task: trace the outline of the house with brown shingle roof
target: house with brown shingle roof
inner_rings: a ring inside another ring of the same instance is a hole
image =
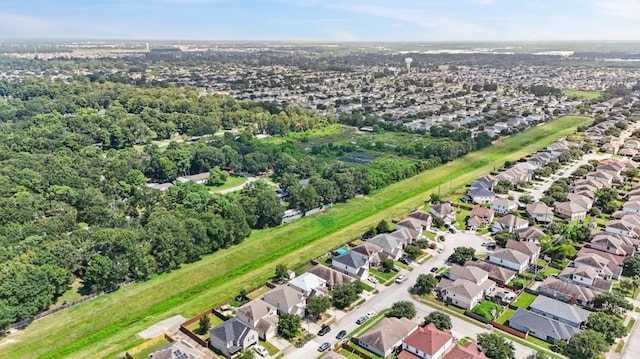
[[[465,265],[465,267],[477,267],[482,269],[488,272],[488,278],[500,285],[504,285],[511,281],[511,280],[515,278],[517,272],[504,267],[502,267],[486,261],[468,261]]]
[[[380,356],[385,357],[389,356],[396,348],[402,344],[402,341],[415,331],[418,327],[416,323],[404,317],[400,318],[390,317],[384,319],[369,330],[362,336],[358,340],[358,344],[364,348]]]
[[[439,330],[433,323],[430,323],[423,328],[419,328],[406,338],[403,340],[402,347],[403,351],[398,355],[398,359],[403,359],[402,352],[408,352],[422,359],[441,359],[445,354],[454,344],[454,340],[451,332]]]
[[[578,285],[569,281],[564,281],[554,277],[548,277],[538,286],[537,291],[542,294],[565,302],[576,302],[584,306],[590,305],[593,299],[598,292],[586,287]]]
[[[546,234],[539,229],[534,227],[528,227],[523,229],[515,231],[518,240],[523,241],[527,241],[535,243],[539,242],[540,237],[545,236],[545,235]]]
[[[529,222],[522,218],[516,216],[512,214],[508,214],[499,220],[495,222],[492,227],[492,231],[495,232],[507,231],[512,233],[518,230],[526,228],[529,226]]]
[[[536,244],[531,242],[512,240],[508,240],[506,244],[505,248],[515,250],[525,254],[529,256],[529,263],[535,263],[538,258],[540,254],[540,246]]]
[[[457,345],[452,348],[444,357],[444,359],[488,359],[475,342],[468,342],[463,345]]]
[[[443,278],[440,282],[436,289],[440,294],[444,301],[465,309],[470,309],[480,302],[483,296],[483,291],[482,287],[472,282],[465,279],[457,279],[453,281]]]
[[[310,269],[308,272],[312,273],[325,280],[328,288],[331,289],[338,285],[346,284],[355,281],[355,278],[334,269],[318,264]]]

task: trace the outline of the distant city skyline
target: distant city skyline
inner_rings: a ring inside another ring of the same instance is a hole
[[[357,41],[551,41],[574,40],[640,40],[640,0],[367,0],[90,0],[5,0],[0,11],[0,38],[93,38],[142,39],[229,40]]]

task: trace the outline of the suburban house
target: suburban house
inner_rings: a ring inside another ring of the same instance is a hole
[[[257,331],[246,325],[236,318],[233,318],[209,330],[209,346],[216,351],[229,358],[241,351],[258,343],[258,339],[259,339]]]
[[[453,336],[450,332],[437,329],[432,322],[424,327],[419,328],[402,341],[402,347],[403,351],[398,355],[398,359],[402,359],[405,357],[412,359],[416,357],[423,359],[439,359],[443,358],[446,352],[455,344]],[[405,351],[413,355],[401,354],[405,352]]]
[[[470,190],[476,189],[479,188],[485,188],[492,191],[494,186],[498,181],[491,175],[487,175],[480,177],[473,181],[470,185]]]
[[[422,231],[418,232],[408,228],[400,228],[388,234],[400,239],[402,243],[407,244],[405,245],[411,244],[416,241],[424,239],[424,235],[423,235]]]
[[[591,312],[580,307],[563,302],[557,300],[546,296],[540,295],[530,305],[529,310],[540,315],[550,318],[571,326],[578,328],[586,322]]]
[[[593,269],[596,273],[600,277],[605,279],[616,278],[621,274],[621,270],[620,266],[615,265],[611,266],[615,271],[615,272],[610,269],[610,260],[604,257],[605,254],[601,255],[593,253],[583,254],[577,256],[573,262],[573,266],[577,268],[584,267],[589,267]]]
[[[451,223],[455,222],[456,218],[456,213],[450,203],[447,202],[438,204],[432,206],[430,210],[430,214],[435,217],[441,218],[445,223]]]
[[[454,263],[451,267],[450,272],[448,275],[449,279],[454,281],[458,279],[462,279],[467,280],[479,286],[482,290],[482,294],[486,295],[492,291],[495,287],[495,282],[489,279],[489,273],[483,269],[478,267],[470,266],[464,266],[464,267]]]
[[[425,223],[425,229],[430,226],[433,218],[430,214],[422,210],[415,210],[408,215],[408,217],[413,218],[415,218]]]
[[[638,245],[638,241],[639,240],[616,234],[605,232],[597,232],[591,236],[591,240],[589,244],[591,248],[612,254],[622,256],[629,256],[634,254]]]
[[[638,214],[640,214],[640,200],[634,200],[632,201],[628,201],[623,204],[623,208],[622,209],[623,211]]]
[[[574,266],[584,263],[593,263],[591,265],[598,270],[598,266],[604,264],[610,273],[612,278],[617,279],[621,275],[625,257],[621,256],[615,255],[592,248],[583,247],[583,248],[579,250],[574,261]],[[608,262],[604,261],[598,257],[605,258]],[[595,259],[595,261],[590,261],[589,258]],[[601,264],[595,266],[596,262]]]
[[[403,253],[403,243],[401,239],[397,237],[386,234],[379,234],[367,240],[368,243],[374,244],[382,248],[382,251],[388,255],[391,258],[395,260],[399,259]]]
[[[505,248],[505,249],[496,250],[488,255],[487,260],[491,263],[508,268],[517,272],[520,273],[524,272],[529,265],[529,256],[519,251]]]
[[[513,232],[529,227],[529,222],[522,218],[516,216],[512,214],[508,214],[497,221],[493,223],[492,232],[499,232],[504,231]]]
[[[605,231],[611,233],[618,234],[629,237],[638,238],[640,235],[640,226],[635,222],[635,218],[631,216],[626,216],[621,219],[610,220],[605,227]]]
[[[346,284],[355,281],[355,278],[352,277],[334,269],[318,264],[307,271],[325,280],[328,289],[332,289],[336,286]]]
[[[285,286],[279,286],[264,294],[261,299],[267,303],[275,306],[279,314],[283,314],[285,313],[297,315],[304,318],[306,303],[306,296],[299,291],[289,286],[283,285]]]
[[[540,238],[544,236],[546,234],[539,229],[534,227],[528,227],[523,229],[517,230],[515,232],[518,240],[522,241],[526,241],[536,243],[538,243]]]
[[[496,198],[496,194],[488,188],[481,187],[477,187],[479,188],[469,189],[466,194],[467,198],[472,202],[478,204],[490,203]]]
[[[576,143],[565,140],[561,140],[552,144],[547,147],[547,151],[554,157],[558,157],[564,151],[573,147],[578,147],[580,146]]]
[[[502,215],[509,213],[509,212],[517,209],[518,205],[515,200],[511,200],[504,198],[495,198],[491,203],[490,209],[496,213]]]
[[[274,306],[262,300],[253,300],[240,307],[236,311],[236,318],[249,327],[256,330],[260,339],[264,340],[268,340],[274,337],[277,333],[278,317],[277,308]]]
[[[396,230],[402,229],[404,228],[412,230],[417,232],[421,234],[426,228],[430,227],[432,221],[426,222],[412,217],[408,217],[403,220],[397,223],[396,224]]]
[[[406,318],[400,318],[390,317],[384,319],[357,340],[359,345],[376,354],[385,358],[390,355],[401,345],[403,340],[411,334],[418,328],[417,324]]]
[[[601,279],[595,269],[589,266],[584,265],[579,267],[565,267],[557,277],[562,280],[571,281],[577,284],[582,285],[597,291],[604,291],[609,292],[612,287],[612,282],[602,278]]]
[[[589,288],[572,283],[574,282],[565,281],[552,277],[547,277],[537,288],[538,292],[542,294],[568,303],[575,302],[584,306],[590,305],[597,292]]]
[[[508,283],[515,278],[517,272],[514,271],[501,266],[496,265],[492,263],[484,261],[468,261],[465,265],[465,267],[476,267],[480,268],[484,270],[488,273],[488,278],[493,281],[500,285],[504,285]]]
[[[562,218],[567,219],[570,221],[581,221],[585,220],[587,213],[587,209],[584,207],[574,202],[569,201],[567,202],[560,202],[556,203],[554,208],[556,215]]]
[[[311,295],[326,295],[327,291],[326,280],[319,277],[312,273],[306,272],[294,278],[288,282],[288,286],[289,286],[303,293],[307,298]]]
[[[552,343],[558,340],[563,340],[568,341],[574,335],[580,331],[578,328],[562,323],[558,321],[522,308],[518,308],[508,321],[510,327],[523,332],[540,339]]]
[[[570,193],[567,195],[568,201],[578,204],[589,211],[592,207],[594,200],[591,198],[587,196],[577,193]]]
[[[369,261],[368,257],[365,255],[357,252],[351,251],[347,251],[349,252],[337,256],[333,258],[331,263],[331,267],[337,270],[341,271],[359,279],[362,280],[368,277]]]
[[[483,288],[472,282],[465,279],[458,279],[454,281],[442,278],[436,289],[440,294],[441,298],[445,301],[449,303],[465,309],[471,309],[482,300],[483,294]]]
[[[470,341],[463,345],[455,345],[449,352],[445,354],[444,359],[488,359],[475,342]],[[403,357],[398,359],[404,359]],[[405,359],[410,359],[409,357]]]
[[[199,350],[195,348],[186,341],[182,340],[176,340],[149,354],[149,359],[198,359],[202,358],[202,354]]]
[[[613,181],[614,176],[611,174],[607,172],[603,171],[595,171],[587,174],[586,179],[589,180],[597,181],[601,183],[605,186],[610,188]]]
[[[532,155],[528,158],[527,162],[539,167],[545,166],[547,164],[552,161],[552,157],[549,153],[543,152],[539,152]]]
[[[179,183],[193,182],[199,184],[205,184],[207,181],[209,177],[210,173],[209,172],[206,172],[202,173],[188,176],[184,176],[176,178],[176,182]]]
[[[531,203],[526,206],[526,211],[529,216],[539,223],[548,223],[552,221],[554,213],[552,208],[548,206],[544,203],[540,201]]]
[[[508,240],[506,244],[505,248],[512,249],[525,254],[529,256],[529,263],[534,264],[537,260],[540,254],[540,246],[536,244],[531,242],[512,240]]]
[[[490,225],[493,220],[494,216],[494,212],[490,209],[478,206],[472,209],[469,217],[467,221],[467,228],[473,230]]]

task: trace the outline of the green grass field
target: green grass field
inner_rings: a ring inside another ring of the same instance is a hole
[[[226,182],[223,184],[219,186],[207,186],[207,189],[212,192],[216,192],[241,185],[248,179],[246,177],[238,176],[229,176]]]
[[[396,218],[422,205],[432,191],[437,190],[439,185],[452,183],[455,189],[501,165],[506,160],[515,160],[525,155],[531,150],[543,147],[574,132],[576,127],[591,122],[589,117],[567,116],[534,128],[512,137],[499,140],[492,146],[387,187],[368,196],[354,199],[348,203],[336,205],[325,213],[307,217],[293,223],[271,229],[256,231],[241,244],[206,256],[200,261],[184,265],[181,269],[159,275],[147,281],[134,284],[69,309],[38,320],[24,330],[0,342],[0,357],[17,358],[75,358],[100,357],[111,358],[129,348],[133,342],[139,341],[136,333],[177,313],[189,318],[215,305],[232,299],[240,290],[255,287],[270,278],[277,263],[282,263],[294,267],[356,237],[383,219]]]
[[[562,93],[569,98],[574,97],[586,99],[593,99],[597,98],[601,96],[601,92],[595,91],[571,90],[567,89],[568,90],[563,90]]]
[[[520,296],[512,303],[514,307],[515,306],[520,308],[527,309],[532,302],[537,298],[537,296],[526,292],[522,292]]]

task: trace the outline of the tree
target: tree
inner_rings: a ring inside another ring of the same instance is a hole
[[[551,248],[550,251],[552,258],[561,260],[567,258],[571,258],[575,256],[577,252],[575,248],[572,244],[568,244],[564,243],[566,244],[560,244]]]
[[[442,312],[438,311],[433,311],[425,317],[425,324],[433,323],[436,328],[442,330],[449,330],[452,328],[452,324],[450,316]]]
[[[502,231],[497,233],[493,235],[493,237],[497,245],[503,248],[504,248],[509,240],[513,240],[517,238],[515,234],[508,231]]]
[[[421,249],[417,246],[413,244],[409,244],[405,249],[405,252],[410,258],[414,260],[416,259],[423,253]]]
[[[229,176],[228,172],[222,170],[218,167],[215,167],[210,170],[210,172],[209,176],[207,180],[207,185],[212,186],[220,186],[224,184],[227,180]]]
[[[306,310],[308,314],[314,317],[319,317],[323,313],[327,311],[330,307],[331,303],[330,299],[326,296],[311,296],[307,301]]]
[[[538,351],[536,352],[531,354],[525,357],[525,359],[551,359],[551,357],[549,355],[542,351]]]
[[[416,315],[416,311],[415,307],[413,303],[408,301],[400,301],[393,304],[391,308],[386,314],[387,317],[394,317],[399,318],[404,317],[408,319],[412,319]]]
[[[358,295],[362,292],[362,288],[359,282],[354,282],[335,286],[333,290],[332,302],[333,306],[339,309],[343,309],[353,302],[358,299]]]
[[[608,292],[603,292],[596,295],[593,300],[593,304],[595,308],[599,308],[603,309],[606,313],[616,315],[622,314],[628,310],[632,310],[634,306],[630,303],[623,297],[617,294]]]
[[[482,348],[486,356],[491,359],[515,359],[515,349],[513,343],[507,340],[501,336],[495,333],[489,332],[491,333],[482,333],[477,335],[477,341],[478,345]]]
[[[595,359],[599,357],[601,353],[605,351],[609,346],[603,334],[595,331],[587,329],[588,330],[583,330],[573,336],[568,342],[566,350],[566,354],[572,357],[579,357],[591,359]]]
[[[587,322],[585,324],[585,328],[604,334],[606,339],[609,344],[613,344],[616,338],[622,337],[626,335],[626,329],[621,319],[615,316],[607,314],[603,312],[594,312],[589,315]]]
[[[430,193],[430,203],[435,204],[436,204],[440,203],[441,199],[440,195],[436,193],[432,193],[431,195]]]
[[[472,259],[475,255],[475,250],[471,247],[458,247],[454,249],[454,253],[451,254],[448,259],[450,262],[455,263],[460,265],[464,265],[468,261]]]
[[[285,339],[290,339],[294,337],[298,334],[300,328],[301,318],[294,314],[284,313],[279,316],[278,325],[278,331],[281,336]]]
[[[444,220],[440,217],[434,217],[432,222],[432,226],[436,228],[442,228],[445,224]]]
[[[238,359],[254,359],[255,357],[255,351],[250,348],[249,348],[240,352],[237,357],[234,358]]]
[[[288,269],[286,265],[284,264],[277,264],[275,268],[275,274],[274,279],[277,281],[281,281],[287,278]]]
[[[394,261],[390,258],[385,258],[382,263],[382,267],[388,272],[392,270],[395,266]]]
[[[387,233],[389,232],[389,223],[383,219],[383,220],[380,221],[376,227],[376,231],[378,234]]]
[[[631,276],[631,277],[635,276],[640,275],[640,256],[632,256],[625,258],[625,259],[623,263],[623,274],[626,276]]]
[[[206,334],[211,327],[211,323],[210,319],[208,315],[205,315],[199,319],[199,325],[197,329],[197,334],[203,335]]]
[[[519,197],[519,202],[523,203],[524,204],[529,204],[534,202],[534,198],[530,195],[528,194],[524,194]]]
[[[438,280],[431,274],[420,274],[417,279],[416,283],[414,287],[419,295],[427,294],[432,292],[438,284]]]

